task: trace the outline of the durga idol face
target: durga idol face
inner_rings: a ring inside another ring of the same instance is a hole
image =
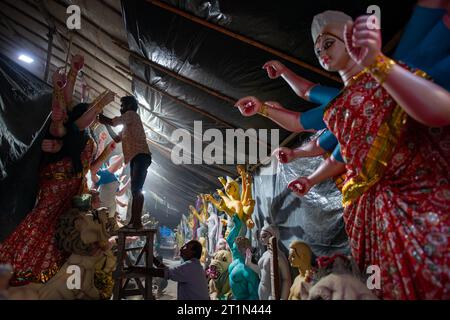
[[[318,58],[319,62],[324,69],[331,72],[335,72],[340,70],[344,70],[348,64],[350,59],[351,59],[347,52],[345,44],[343,38],[342,40],[343,35],[338,35],[339,32],[343,32],[335,28],[324,28],[324,31],[317,39],[314,47],[316,56]]]

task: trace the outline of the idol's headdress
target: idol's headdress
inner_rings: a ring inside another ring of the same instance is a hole
[[[335,30],[339,30],[338,34],[332,34],[336,36],[341,39],[343,38],[343,33],[345,25],[349,21],[353,21],[351,17],[344,13],[340,11],[335,11],[329,10],[316,15],[313,19],[311,27],[311,32],[314,44],[320,35],[324,32],[326,27],[328,28],[332,28]]]

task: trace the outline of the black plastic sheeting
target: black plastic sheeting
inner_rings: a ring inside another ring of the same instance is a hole
[[[282,79],[269,80],[262,66],[267,60],[279,59],[295,72],[313,81],[328,85],[340,86],[340,84],[313,72],[278,58],[260,49],[191,21],[143,0],[121,1],[130,50],[144,58],[235,99],[248,95],[254,95],[264,100],[275,100],[292,109],[302,111],[310,108],[311,104],[298,98]],[[223,131],[225,127],[202,115],[150,89],[150,84],[194,106],[215,116],[237,128],[278,128],[273,122],[260,116],[245,118],[230,104],[153,68],[130,56],[130,68],[135,75],[133,82],[133,91],[145,107],[140,110],[141,117],[146,123],[154,157],[147,181],[146,205],[148,210],[164,223],[174,227],[173,221],[179,221],[181,214],[187,213],[188,205],[194,203],[198,193],[210,193],[220,186],[216,177],[226,175],[237,176],[234,166],[216,165],[174,165],[170,159],[170,152],[174,145],[170,135],[179,128],[192,132],[194,120],[202,121],[204,129],[215,128]],[[320,0],[312,2],[302,1],[270,1],[168,0],[163,2],[281,51],[319,68],[314,54],[310,31],[313,16],[325,10],[342,10],[355,17],[366,13],[369,5],[378,5],[381,10],[382,28],[384,44],[388,43],[403,26],[411,14],[413,1],[406,1],[400,4],[389,1],[366,1],[356,0],[341,2]],[[281,142],[290,133],[281,129],[279,137]],[[318,246],[327,242],[318,240]],[[299,222],[291,220],[287,224]]]
[[[394,37],[395,33],[402,28],[412,12],[412,7],[417,1],[413,0],[397,1],[357,0],[335,1],[329,0],[301,1],[281,0],[277,1],[265,0],[248,0],[244,1],[234,0],[162,0],[162,2],[169,4],[210,22],[220,25],[232,31],[299,58],[303,61],[320,68],[313,50],[310,29],[313,16],[327,10],[336,10],[343,11],[354,18],[367,13],[367,8],[372,5],[376,5],[380,8],[382,23],[382,33],[385,44]],[[299,74],[308,75],[308,73],[299,72]],[[324,80],[317,76],[316,80]]]
[[[42,152],[40,148],[41,142],[47,129],[48,118],[51,107],[51,88],[44,82],[37,78],[14,62],[0,54],[0,241],[8,235],[20,222],[23,218],[34,206],[38,184],[38,175]]]

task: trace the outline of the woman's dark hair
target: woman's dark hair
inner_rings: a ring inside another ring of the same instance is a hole
[[[90,106],[90,104],[86,103],[80,103],[76,105],[75,105],[72,110],[68,113],[68,123],[73,122],[74,122],[80,118],[89,108]]]
[[[56,162],[68,156],[70,157],[72,161],[73,171],[76,173],[82,172],[83,168],[80,156],[83,151],[90,136],[89,130],[79,130],[75,123],[89,108],[91,104],[85,103],[78,103],[68,114],[68,120],[65,124],[66,130],[66,134],[63,138],[63,145],[61,149],[58,153],[50,155],[48,161],[49,162]]]
[[[125,96],[121,98],[121,103],[126,106],[130,109],[134,111],[137,111],[138,109],[138,103],[135,97],[133,96]]]

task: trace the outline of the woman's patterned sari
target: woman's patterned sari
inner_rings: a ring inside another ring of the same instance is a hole
[[[353,255],[363,271],[370,265],[378,265],[381,270],[381,285],[380,296],[386,299],[450,299],[449,245],[450,235],[450,127],[431,129],[420,124],[408,116],[370,74],[363,73],[341,93],[329,106],[324,115],[325,121],[340,143],[343,156],[347,164],[347,173],[343,187],[344,217]]]
[[[57,248],[55,238],[55,230],[59,217],[69,209],[73,197],[85,190],[84,176],[90,165],[94,148],[94,141],[90,138],[81,155],[81,159],[84,170],[78,174],[73,174],[72,161],[69,156],[59,161],[46,165],[40,173],[39,193],[36,205],[15,230],[0,246],[0,263],[10,263],[13,267],[15,272],[11,284],[16,285],[22,285],[32,282],[46,282],[56,273],[67,258],[67,254]]]

